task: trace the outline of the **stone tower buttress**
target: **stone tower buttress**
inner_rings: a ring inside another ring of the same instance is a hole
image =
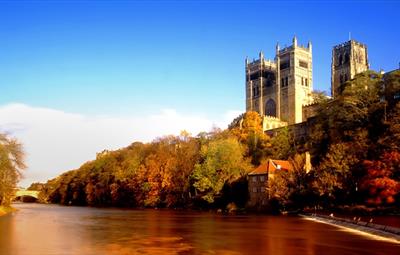
[[[260,88],[259,105],[258,103],[259,107],[258,113],[259,112],[261,116],[264,116],[264,85],[263,76],[264,70],[263,72],[264,66],[264,55],[262,51],[259,54],[260,63],[260,67],[259,72],[260,72],[259,77],[260,81],[259,83]]]
[[[281,117],[281,88],[280,69],[280,65],[279,50],[280,48],[278,43],[276,46],[276,55],[275,59],[276,63],[276,86],[275,84],[276,90],[276,116],[279,120]]]
[[[253,88],[252,83],[250,79],[249,61],[247,57],[246,56],[245,62],[245,66],[246,84],[245,90],[246,96],[246,111],[253,111]]]

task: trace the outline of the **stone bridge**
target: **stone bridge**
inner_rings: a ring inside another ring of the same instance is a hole
[[[36,199],[38,199],[39,191],[35,191],[23,189],[18,189],[15,194],[15,198],[22,197],[32,197]]]

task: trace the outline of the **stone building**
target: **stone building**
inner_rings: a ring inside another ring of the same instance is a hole
[[[280,49],[279,45],[276,46],[275,60],[266,60],[262,52],[259,53],[259,59],[250,62],[246,57],[246,111],[257,111],[261,116],[266,116],[264,126],[269,129],[299,123],[303,121],[303,106],[312,103],[313,80],[312,77],[312,46],[310,41],[306,47],[298,44],[295,36],[291,46]]]
[[[248,174],[248,186],[249,196],[248,205],[252,207],[257,206],[262,206],[266,205],[269,198],[268,180],[271,180],[278,171],[292,171],[293,167],[289,161],[281,160],[275,160],[271,159],[264,163],[259,166],[254,170]]]
[[[354,40],[350,40],[346,42],[333,47],[332,54],[331,79],[331,93],[333,98],[334,98],[341,94],[343,89],[342,85],[347,81],[353,79],[356,74],[369,70],[368,56],[367,51],[367,46],[361,43]]]
[[[307,136],[308,124],[302,123],[312,119],[315,115],[318,104],[314,103],[313,98],[312,57],[312,46],[310,41],[305,48],[305,46],[298,45],[296,37],[293,37],[293,45],[281,49],[277,44],[274,60],[265,60],[263,52],[259,52],[259,58],[250,62],[247,57],[245,62],[246,80],[246,111],[256,111],[263,117],[263,127],[264,131],[272,130],[287,126],[303,140]],[[348,80],[353,79],[356,74],[369,70],[367,49],[366,45],[354,40],[351,40],[333,47],[332,53],[331,86],[331,92],[333,98],[339,95],[342,91],[342,84]]]

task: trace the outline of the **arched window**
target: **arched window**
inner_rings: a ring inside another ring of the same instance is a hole
[[[272,99],[270,99],[266,102],[265,115],[270,116],[276,117],[276,105],[274,100]]]
[[[340,53],[338,59],[339,60],[338,63],[338,65],[341,65],[342,63],[342,56]]]

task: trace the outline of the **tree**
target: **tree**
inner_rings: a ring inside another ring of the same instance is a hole
[[[312,93],[313,103],[318,103],[318,104],[326,102],[330,99],[329,98],[326,93],[327,92],[323,91],[314,90]]]
[[[253,111],[249,111],[241,115],[234,120],[229,126],[229,130],[232,135],[237,138],[239,142],[246,146],[246,152],[245,156],[251,158],[251,163],[254,165],[259,165],[263,158],[268,154],[268,150],[271,146],[270,141],[270,137],[266,135],[263,131],[262,122],[262,118],[258,113]]]
[[[194,183],[193,185],[200,194],[201,198],[209,203],[213,203],[216,197],[221,195],[221,191],[225,183],[231,183],[243,176],[250,169],[248,162],[245,161],[244,156],[244,149],[235,138],[229,138],[225,139],[212,141],[207,145],[203,146],[201,149],[201,163],[196,164],[192,176]]]
[[[295,154],[296,146],[294,142],[293,138],[289,131],[290,130],[286,127],[282,127],[284,128],[279,129],[276,136],[271,139],[271,146],[270,153],[272,158],[285,160],[291,157]]]
[[[272,178],[268,179],[268,194],[270,198],[276,200],[282,205],[286,207],[290,206],[296,208],[300,208],[304,206],[308,201],[307,200],[308,193],[310,188],[308,186],[308,175],[305,168],[306,162],[306,154],[296,154],[288,160],[292,166],[292,170],[287,171],[285,170],[276,170]]]
[[[45,184],[44,183],[36,182],[37,183],[33,183],[26,189],[29,190],[36,191],[40,191],[44,188]]]
[[[388,115],[387,128],[384,134],[378,140],[379,144],[385,149],[383,150],[395,150],[400,151],[400,102],[398,102],[393,108],[389,114]]]
[[[25,167],[24,160],[24,153],[21,144],[15,139],[9,138],[4,134],[0,134],[0,205],[9,205],[14,194],[14,190],[18,181],[21,176],[22,171]]]
[[[268,193],[269,199],[274,199],[278,201],[281,205],[286,204],[288,203],[290,195],[290,188],[289,188],[291,180],[290,179],[290,173],[286,171],[277,171],[274,175],[274,177],[269,179],[268,182],[268,187],[267,191]]]
[[[388,112],[391,108],[392,110],[399,100],[400,96],[400,70],[396,70],[398,71],[391,72],[383,76],[383,86],[382,95],[384,98],[387,104]]]
[[[367,193],[367,203],[374,205],[389,205],[395,203],[395,198],[400,192],[399,166],[400,164],[400,153],[396,151],[392,151],[383,154],[380,160],[374,161],[364,161],[364,165],[367,170],[367,174],[364,178],[361,183],[361,189]]]

